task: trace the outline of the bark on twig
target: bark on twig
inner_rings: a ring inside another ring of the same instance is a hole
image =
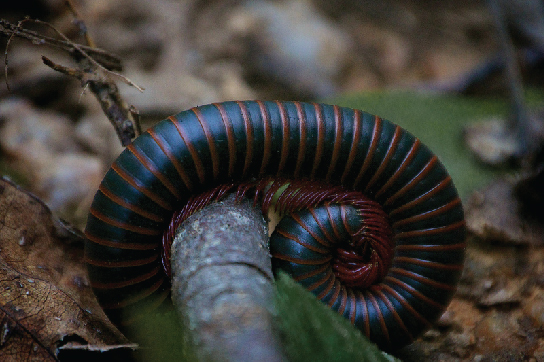
[[[200,359],[208,361],[285,361],[274,326],[273,278],[269,253],[267,228],[260,211],[247,202],[237,204],[232,197],[224,201],[210,205],[187,219],[178,229],[172,248],[172,299],[183,322],[192,333],[193,344]]]

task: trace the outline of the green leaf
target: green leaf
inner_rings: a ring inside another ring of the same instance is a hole
[[[286,273],[281,272],[276,279],[277,290],[276,297],[276,305],[279,316],[279,321],[285,350],[292,362],[305,361],[382,361],[386,362],[395,361],[393,357],[383,353],[342,316],[330,309],[309,292],[293,280]]]
[[[475,190],[483,187],[494,178],[506,174],[505,170],[499,170],[484,166],[476,160],[464,144],[462,137],[463,128],[468,124],[489,119],[493,117],[505,118],[508,114],[509,108],[508,102],[504,99],[496,98],[489,99],[463,97],[458,95],[446,95],[426,94],[410,92],[375,92],[349,95],[325,101],[329,103],[359,109],[374,114],[391,121],[403,127],[417,137],[437,155],[451,175],[461,197],[464,201]],[[538,106],[542,107],[544,96],[541,92],[532,91],[527,94],[528,106]]]
[[[131,327],[131,339],[139,341],[140,347],[135,353],[136,359],[139,361],[169,362],[173,361],[182,362],[197,362],[196,355],[190,343],[189,330],[179,322],[179,318],[173,309],[159,308],[159,310],[139,315],[140,317]]]

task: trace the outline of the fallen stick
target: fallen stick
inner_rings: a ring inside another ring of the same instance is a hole
[[[239,203],[232,196],[223,201],[212,204],[192,215],[178,227],[172,247],[171,261],[172,265],[172,299],[183,324],[190,330],[195,352],[200,360],[213,361],[285,361],[274,325],[274,312],[273,297],[274,289],[270,255],[268,249],[268,231],[260,210],[247,201]]]

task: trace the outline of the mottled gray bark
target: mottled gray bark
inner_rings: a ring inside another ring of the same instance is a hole
[[[212,204],[190,217],[178,228],[172,247],[172,299],[185,326],[191,331],[192,341],[199,359],[206,361],[285,361],[274,325],[273,286],[273,278],[268,247],[268,236],[267,227],[260,211],[247,202],[237,203],[231,197],[224,201]]]

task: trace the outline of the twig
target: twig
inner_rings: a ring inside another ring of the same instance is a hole
[[[71,0],[66,0],[66,5],[71,12],[74,18],[74,22],[78,27],[83,35],[84,35],[87,45],[93,48],[96,46],[94,41],[91,37],[84,22],[81,18],[76,8],[72,2]]]
[[[145,89],[141,87],[132,82],[131,80],[124,76],[118,73],[109,70],[104,67],[93,58],[78,44],[71,42],[65,35],[50,24],[46,22],[36,19],[31,19],[38,24],[42,24],[48,27],[54,31],[82,55],[93,65],[104,72],[107,79],[111,76],[114,78],[117,78],[127,84],[136,88],[141,92]]]
[[[112,123],[123,146],[127,146],[137,134],[141,134],[141,129],[136,134],[134,126],[135,121],[126,102],[122,98],[119,93],[117,87],[114,83],[104,83],[92,81],[88,83],[91,90],[97,98],[104,112],[110,121]]]
[[[206,361],[269,361],[277,362],[285,360],[274,323],[273,289],[273,277],[271,263],[267,245],[268,239],[267,228],[260,210],[254,207],[250,201],[237,203],[234,195],[223,201],[209,205],[183,222],[177,230],[171,253],[172,271],[172,299],[181,321],[189,327],[197,356]]]
[[[79,69],[67,67],[59,64],[55,63],[51,60],[45,56],[42,56],[42,60],[44,64],[54,70],[69,76],[74,77],[80,80],[84,83],[87,83],[91,81],[101,81],[96,77],[92,77],[93,73],[86,72]]]
[[[131,114],[135,124],[136,131],[138,135],[142,133],[140,118],[140,114],[138,110],[132,104],[129,109],[130,114]]]
[[[39,45],[46,45],[64,50],[72,54],[75,50],[72,42],[57,39],[36,33],[38,32],[23,28],[19,24],[31,19],[25,19],[21,21],[16,25],[10,23],[4,19],[0,19],[0,33],[12,38],[14,36],[29,40],[34,44]],[[104,50],[84,45],[77,45],[85,52],[105,68],[109,70],[121,71],[122,69],[121,60],[116,56]],[[5,54],[7,54],[7,46]]]
[[[81,80],[84,85],[88,85],[97,98],[104,112],[112,124],[123,146],[127,146],[136,135],[135,126],[137,130],[137,134],[141,134],[141,130],[139,120],[133,116],[134,112],[132,106],[129,107],[120,96],[117,88],[114,83],[102,82],[95,73],[86,72],[81,70],[60,65],[55,63],[45,56],[42,56],[42,62],[54,70]]]
[[[30,40],[35,44],[45,44],[66,50],[80,64],[81,69],[71,68],[55,63],[47,57],[41,56],[44,64],[61,73],[79,79],[84,87],[89,87],[99,102],[104,112],[114,127],[123,146],[127,146],[137,134],[141,134],[141,128],[139,122],[139,118],[135,117],[134,107],[129,107],[119,94],[115,81],[121,81],[143,92],[143,89],[124,76],[111,70],[105,65],[101,63],[104,59],[108,60],[107,64],[112,65],[117,69],[121,69],[121,63],[119,59],[102,50],[72,42],[61,32],[49,23],[34,19],[23,19],[16,26],[4,20],[0,20],[0,34],[9,35],[8,46],[11,40],[15,36]],[[31,22],[43,25],[53,30],[62,40],[44,36],[33,31],[21,27],[24,22]],[[67,1],[68,6],[76,18],[76,22],[84,34],[88,44],[94,44],[86,29],[83,21],[79,19],[72,2]],[[6,81],[9,91],[9,85],[7,81],[8,47],[6,47],[5,58],[5,65]],[[94,59],[98,53],[100,59]]]

